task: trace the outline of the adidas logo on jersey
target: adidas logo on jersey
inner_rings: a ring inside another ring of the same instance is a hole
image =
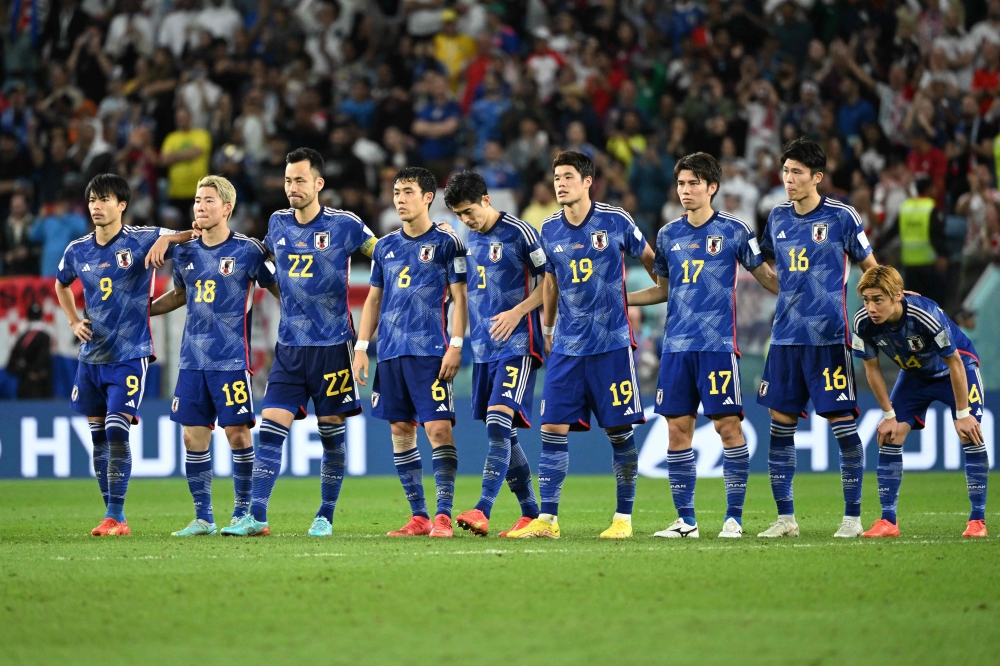
[[[846,401],[850,399],[843,393],[842,393],[838,396],[837,401]]]
[[[624,415],[632,415],[635,413],[632,407],[630,407],[625,411]]]
[[[286,242],[284,238],[282,238],[275,244],[278,245],[286,245]]]
[[[395,258],[394,257],[394,252],[390,251],[385,257],[385,259]]]
[[[184,269],[185,271],[194,269],[193,263],[189,263]]]
[[[721,404],[726,405],[732,405],[735,403],[734,402],[731,397],[727,397],[723,403]]]
[[[513,398],[511,391],[507,390],[509,391],[505,391],[502,395],[502,397],[510,399],[514,399]]]
[[[347,404],[353,402],[353,398],[349,393],[344,399],[341,404]]]
[[[555,253],[559,253],[563,252],[561,245],[557,245],[555,249],[552,251]]]
[[[247,414],[248,410],[246,406],[244,405],[238,410],[237,415]]]
[[[782,231],[778,234],[777,238],[779,239],[783,239],[786,238],[785,232],[783,231]]]
[[[448,410],[446,404],[442,404],[434,411],[439,412],[447,412]]]
[[[82,272],[90,272],[91,270],[89,264],[85,264],[85,265],[81,271]]]
[[[131,400],[127,402],[125,406],[129,407],[134,408],[136,407],[134,401],[135,400]]]
[[[982,408],[978,408],[976,412],[976,416],[981,416],[983,415],[983,411]]]
[[[680,251],[681,249],[679,243],[675,243],[671,248],[671,251]]]

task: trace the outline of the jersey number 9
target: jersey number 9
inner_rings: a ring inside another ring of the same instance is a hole
[[[100,281],[100,288],[103,293],[101,301],[106,301],[112,293],[113,285],[111,277],[103,277]]]

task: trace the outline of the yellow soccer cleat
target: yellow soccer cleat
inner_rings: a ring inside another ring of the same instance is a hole
[[[631,522],[624,519],[619,518],[613,520],[612,525],[606,530],[600,534],[600,538],[605,539],[624,539],[633,537],[633,530]]]
[[[530,522],[527,526],[521,529],[508,531],[505,538],[549,538],[556,539],[560,538],[560,529],[557,521],[553,522],[540,518],[536,518]]]

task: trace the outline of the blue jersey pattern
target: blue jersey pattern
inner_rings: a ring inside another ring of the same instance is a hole
[[[370,286],[384,289],[380,313],[378,359],[384,360],[401,356],[443,356],[448,346],[447,317],[450,300],[449,284],[466,281],[466,249],[457,236],[434,226],[426,232],[416,237],[410,237],[401,229],[382,238],[376,246],[373,256]]]
[[[771,211],[759,245],[765,259],[774,259],[779,282],[779,289],[771,345],[801,345],[824,346],[849,343],[846,285],[850,261],[860,262],[872,252],[865,235],[861,219],[852,207],[824,197],[816,209],[804,215],[796,214],[792,202],[782,203]]]
[[[545,271],[555,275],[559,289],[558,314],[552,352],[574,356],[598,354],[636,345],[627,315],[624,256],[641,257],[647,242],[628,214],[622,209],[594,202],[582,224],[575,227],[569,224],[562,211],[547,218],[542,225],[541,239],[547,262]]]
[[[174,253],[173,278],[178,288],[186,291],[187,314],[181,346],[179,369],[226,371],[250,369],[249,354],[250,315],[255,280],[263,289],[275,283],[274,268],[262,243],[232,231],[226,241],[212,247],[206,246],[201,238],[176,246]]]
[[[947,377],[950,371],[942,358],[951,356],[958,351],[966,365],[979,365],[978,355],[972,342],[932,299],[919,296],[903,295],[903,318],[894,326],[873,323],[864,308],[859,309],[854,318],[854,333],[852,343],[854,356],[863,359],[875,359],[880,350],[910,375],[927,382]]]
[[[468,293],[473,355],[476,363],[485,363],[515,356],[531,355],[541,362],[542,344],[539,307],[522,320],[507,341],[493,340],[489,332],[492,325],[491,317],[513,308],[522,302],[533,290],[538,275],[544,274],[545,256],[534,228],[511,215],[502,212],[500,218],[486,233],[470,232],[468,244],[468,273],[471,277]]]
[[[153,269],[144,267],[144,258],[160,236],[175,232],[155,227],[140,227],[125,226],[104,246],[97,244],[94,232],[72,242],[66,249],[58,266],[57,280],[64,285],[68,285],[78,278],[82,281],[86,309],[85,318],[89,319],[93,337],[81,346],[79,361],[94,364],[107,364],[153,356],[153,344],[149,321],[150,300],[153,287]],[[172,256],[172,246],[167,256]]]
[[[690,224],[686,215],[664,226],[657,235],[654,273],[669,280],[669,296],[662,352],[710,351],[739,353],[736,341],[736,283],[739,263],[751,272],[764,262],[752,229],[744,222],[724,212],[716,212],[707,222],[697,227]]]
[[[287,346],[334,346],[353,339],[354,333],[347,302],[351,254],[374,240],[374,235],[356,214],[324,206],[317,217],[303,225],[296,221],[293,209],[279,210],[272,214],[264,244],[274,259],[281,298],[278,342]]]

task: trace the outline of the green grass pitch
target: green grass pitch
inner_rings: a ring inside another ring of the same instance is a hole
[[[562,496],[562,540],[511,541],[459,532],[453,540],[389,539],[381,535],[405,522],[406,505],[395,477],[347,478],[340,498],[332,540],[304,536],[318,503],[318,479],[280,478],[271,505],[272,537],[255,539],[201,538],[181,540],[168,536],[192,518],[185,480],[134,480],[126,507],[133,537],[99,539],[88,536],[102,515],[95,481],[17,481],[0,483],[0,664],[564,664],[975,664],[1000,664],[1000,540],[995,536],[979,541],[961,540],[969,506],[961,473],[907,474],[899,510],[903,538],[883,541],[832,540],[842,509],[839,475],[799,475],[794,484],[802,538],[767,542],[753,536],[772,520],[773,508],[766,476],[751,476],[744,522],[748,535],[735,543],[717,539],[725,507],[722,479],[700,480],[696,499],[702,539],[670,542],[649,536],[675,518],[667,480],[640,479],[634,519],[637,537],[627,542],[599,541],[595,536],[609,524],[615,501],[612,477],[569,476]],[[493,516],[494,533],[509,526],[519,514],[513,496],[504,489]],[[230,479],[215,480],[217,523],[227,522],[233,494]],[[461,477],[456,491],[459,510],[473,506],[480,480]],[[878,517],[873,473],[865,484],[864,525]],[[995,510],[986,522],[1000,529]]]

